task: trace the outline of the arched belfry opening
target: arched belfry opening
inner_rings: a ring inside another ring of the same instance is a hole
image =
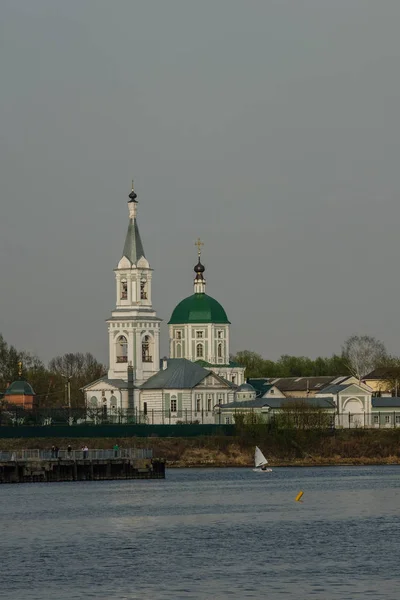
[[[122,335],[117,338],[116,345],[116,362],[119,363],[127,363],[128,361],[128,343],[127,338],[123,335]]]
[[[121,288],[120,299],[124,300],[128,298],[128,284],[126,279],[123,279],[121,282]]]
[[[142,339],[142,362],[145,363],[152,363],[153,361],[154,356],[153,358],[154,345],[153,338],[149,335],[145,335]]]
[[[146,300],[148,299],[148,295],[147,280],[146,278],[142,278],[140,282],[140,299],[142,300]]]

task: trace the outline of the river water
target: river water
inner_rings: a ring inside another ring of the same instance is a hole
[[[400,594],[400,467],[275,468],[271,474],[254,473],[251,469],[168,470],[166,481],[91,482],[48,484],[4,485],[0,489],[0,597],[5,600],[106,600],[227,599],[345,599],[397,600]],[[303,503],[293,501],[299,490],[304,490]]]

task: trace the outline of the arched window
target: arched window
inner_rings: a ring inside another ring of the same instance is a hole
[[[208,396],[207,401],[207,411],[211,411],[212,409],[212,400],[211,396]]]
[[[116,362],[119,363],[127,363],[128,361],[128,344],[127,340],[125,336],[122,335],[117,338],[116,347]]]
[[[201,411],[201,397],[199,394],[196,398],[196,411],[199,412]]]
[[[222,345],[223,344],[219,343],[217,349],[217,354],[218,358],[222,358]]]
[[[140,283],[140,297],[142,300],[145,299],[147,300],[147,281],[146,279],[142,279]]]
[[[117,408],[117,399],[113,394],[110,399],[110,406],[111,410],[116,410]]]
[[[172,397],[171,395],[170,405],[170,409],[172,413],[178,412],[177,411],[177,398],[174,394]]]
[[[128,293],[128,285],[126,280],[122,280],[121,283],[121,296],[120,294],[121,299],[127,299]]]
[[[93,395],[90,399],[89,403],[92,408],[97,408],[98,404],[98,401],[96,397],[94,396]]]
[[[177,344],[176,349],[176,356],[177,358],[181,358],[182,356],[182,349],[181,344]]]
[[[149,335],[145,335],[142,341],[142,362],[146,363],[150,363],[153,362],[153,358],[151,352],[152,340],[150,336]]]
[[[196,349],[196,357],[198,358],[202,358],[204,355],[203,349],[203,345],[201,344],[197,344]]]

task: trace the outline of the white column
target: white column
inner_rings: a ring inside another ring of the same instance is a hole
[[[205,360],[213,364],[214,348],[214,341],[213,337],[212,330],[213,329],[211,324],[208,324],[207,329],[206,327],[207,332],[208,342],[208,355],[206,359]]]
[[[132,304],[132,278],[131,273],[127,273],[126,277],[127,283],[127,301],[129,305]]]
[[[116,273],[116,305],[118,306],[120,303],[120,292],[121,280],[120,275]]]
[[[159,325],[158,326],[154,333],[154,348],[153,365],[153,369],[156,373],[159,369],[159,338],[160,334]]]
[[[138,379],[142,378],[142,364],[141,343],[141,337],[140,332],[141,331],[137,330],[136,341],[136,363],[135,367],[136,371],[136,376]]]
[[[112,374],[114,373],[115,365],[115,347],[113,333],[110,323],[109,325],[109,373],[109,377],[112,378]]]
[[[135,370],[134,359],[134,333],[133,328],[130,328],[128,334],[128,364],[125,366],[128,367],[129,363],[131,363]]]

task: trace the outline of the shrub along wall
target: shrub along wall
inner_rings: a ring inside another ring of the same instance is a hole
[[[200,425],[190,424],[168,425],[116,425],[100,425],[92,426],[88,425],[70,426],[18,426],[10,427],[6,426],[0,427],[0,438],[95,438],[152,437],[180,437],[185,438],[190,437],[220,435],[227,436],[231,436],[235,435],[235,425],[220,425],[210,424]]]

